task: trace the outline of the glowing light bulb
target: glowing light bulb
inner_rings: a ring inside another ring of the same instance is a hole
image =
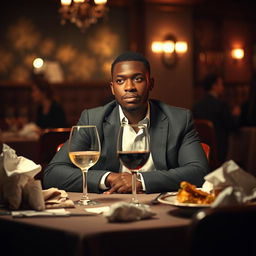
[[[233,49],[231,52],[231,54],[232,58],[237,59],[242,59],[244,56],[244,50],[241,48],[235,48],[237,49]]]
[[[187,42],[183,41],[178,41],[177,43],[176,41],[175,47],[175,51],[178,53],[183,53],[187,52],[188,47]]]
[[[33,62],[33,66],[35,69],[39,69],[43,67],[42,66],[44,65],[44,62],[42,58],[36,58]]]
[[[162,42],[158,41],[154,41],[156,42],[153,42],[151,46],[151,50],[155,53],[159,53],[163,51],[163,46]]]

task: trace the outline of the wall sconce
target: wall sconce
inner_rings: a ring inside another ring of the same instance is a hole
[[[236,60],[242,60],[240,59],[244,58],[244,49],[240,48],[235,48],[231,50],[231,57]]]
[[[167,35],[164,41],[154,41],[151,46],[151,50],[155,53],[161,53],[163,62],[167,67],[171,67],[175,66],[178,60],[178,55],[187,52],[188,47],[187,42],[183,41],[176,41],[176,38],[172,35]]]

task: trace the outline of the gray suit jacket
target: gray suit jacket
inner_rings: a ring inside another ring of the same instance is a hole
[[[198,136],[194,126],[190,111],[186,109],[170,106],[155,100],[150,100],[151,113],[150,120],[150,147],[153,160],[156,170],[142,173],[146,188],[146,193],[152,193],[168,191],[174,191],[178,189],[181,181],[187,181],[199,186],[204,182],[203,178],[208,172],[208,162],[200,144]],[[119,172],[120,164],[116,152],[116,144],[118,132],[120,125],[119,111],[117,101],[113,101],[103,106],[88,110],[83,110],[78,124],[82,125],[96,125],[98,130],[101,142],[101,155],[99,161],[88,172],[87,179],[89,192],[93,192],[100,193],[99,184],[102,176],[108,171],[115,172]],[[81,171],[72,164],[67,153],[67,141],[58,153],[57,153],[44,171],[44,179],[43,184],[45,188],[55,187],[69,191],[82,192],[82,176]]]

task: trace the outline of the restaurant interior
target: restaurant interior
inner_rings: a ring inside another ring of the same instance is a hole
[[[82,110],[103,105],[114,99],[110,89],[111,74],[110,70],[112,61],[123,51],[135,51],[144,54],[151,64],[151,74],[155,81],[155,86],[149,97],[163,101],[167,104],[192,110],[194,104],[205,96],[202,84],[204,77],[212,72],[222,76],[225,89],[222,99],[229,107],[240,106],[250,98],[252,80],[256,73],[256,1],[244,0],[108,0],[97,9],[87,13],[88,8],[95,8],[94,1],[78,1],[71,6],[87,2],[90,6],[79,12],[69,9],[71,5],[68,0],[14,0],[5,2],[1,9],[0,24],[0,122],[1,140],[13,148],[17,154],[28,158],[45,168],[57,150],[57,147],[68,139],[71,126],[77,124]],[[34,251],[44,247],[43,239],[48,236],[49,243],[58,236],[56,243],[61,249],[53,251],[55,255],[121,255],[170,255],[204,255],[193,243],[193,252],[177,246],[184,242],[193,235],[197,243],[207,243],[202,230],[188,228],[192,214],[179,216],[178,209],[173,211],[173,219],[169,220],[172,205],[158,206],[159,223],[151,222],[148,227],[146,222],[134,223],[129,227],[119,223],[109,228],[102,218],[99,222],[103,229],[98,231],[95,222],[79,225],[79,221],[83,221],[83,216],[70,218],[66,228],[64,218],[56,222],[54,218],[35,218],[27,227],[25,222],[16,223],[0,218],[0,223],[8,236],[0,235],[0,240],[9,237],[6,247],[12,247],[12,239],[33,233],[38,241],[29,248],[24,249],[22,242],[17,242],[18,248],[28,255],[33,255]],[[35,127],[37,103],[32,98],[32,85],[41,77],[51,85],[54,98],[63,107],[67,121],[66,127],[41,129]],[[230,134],[227,160],[233,160],[248,173],[256,177],[256,126],[240,127]],[[202,130],[197,126],[200,139],[210,145],[210,167],[212,171],[224,163],[218,162],[216,143],[208,131]],[[139,234],[151,241],[153,237],[159,237],[161,241],[155,242],[154,248],[144,241],[133,241],[133,245],[137,247],[137,254],[131,248],[124,252],[122,246],[127,246],[121,238],[128,239]],[[256,226],[252,219],[255,209],[250,209],[246,224]],[[121,242],[114,252],[108,245],[114,240]],[[38,255],[54,255],[45,248]],[[243,218],[243,211],[236,209],[240,222]],[[253,241],[247,240],[249,244],[248,254],[243,253],[238,255],[252,255],[249,249]],[[247,234],[245,238],[239,237],[241,244],[248,238]],[[167,238],[170,234],[175,238],[172,242]],[[13,248],[8,255],[17,255]],[[146,202],[153,200],[153,195],[149,199],[145,197]],[[219,223],[224,224],[226,219],[220,219]],[[196,216],[196,223],[203,216]],[[15,230],[21,235],[12,235]],[[42,179],[42,172],[36,177]],[[232,210],[228,216],[235,215]],[[217,234],[212,233],[211,240]],[[130,195],[123,195],[128,200]],[[238,228],[245,228],[239,223]],[[236,243],[237,236],[231,243]],[[114,194],[112,201],[117,200]],[[140,195],[143,201],[145,195]],[[189,230],[189,235],[183,236]],[[88,233],[83,232],[87,227]],[[65,235],[61,230],[65,228]],[[107,251],[101,249],[109,247]],[[73,198],[77,197],[74,192]]]
[[[205,76],[210,73],[215,73],[222,76],[225,88],[222,98],[230,107],[242,105],[248,98],[250,94],[250,84],[256,68],[256,38],[254,30],[255,21],[254,8],[256,4],[252,1],[233,0],[219,1],[189,0],[132,0],[128,1],[120,0],[109,0],[92,23],[88,22],[80,23],[71,22],[72,17],[68,17],[61,2],[57,0],[51,1],[14,0],[5,3],[4,12],[0,19],[1,44],[0,53],[1,58],[0,71],[0,126],[2,131],[21,129],[24,122],[34,122],[36,105],[31,95],[31,86],[37,77],[43,77],[51,84],[55,99],[63,106],[69,128],[77,122],[83,109],[103,105],[113,99],[109,86],[110,78],[110,65],[114,58],[122,52],[129,50],[140,52],[146,56],[151,64],[152,76],[155,80],[155,86],[150,97],[161,100],[171,105],[191,109],[195,102],[202,98],[204,94],[202,83]],[[256,168],[253,155],[255,136],[250,127],[249,134],[235,134],[235,139],[231,142],[232,148],[228,158],[233,158],[251,173]],[[165,42],[171,42],[171,53],[162,49]],[[16,145],[18,153],[36,159]],[[241,145],[250,149],[248,154],[241,156],[240,151],[245,152]],[[216,151],[215,146],[210,143],[212,147],[212,152]],[[213,164],[212,168],[218,167],[219,163]],[[5,142],[12,141],[12,139],[4,139]]]

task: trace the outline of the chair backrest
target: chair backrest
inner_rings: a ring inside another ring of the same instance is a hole
[[[56,153],[57,152],[61,149],[64,144],[65,143],[62,143],[58,145],[56,149]]]
[[[201,142],[201,145],[203,149],[208,160],[209,160],[210,150],[210,146],[208,144]]]
[[[71,128],[56,128],[52,129],[45,129],[42,133],[40,139],[40,158],[39,163],[44,166],[48,164],[56,153],[56,149],[58,145],[64,142],[69,138],[69,133],[70,135]]]
[[[254,235],[256,228],[256,209],[255,205],[246,205],[242,206],[237,206],[217,208],[210,208],[200,211],[193,216],[187,239],[188,243],[188,256],[200,256],[233,255],[256,255],[255,246],[255,239]]]
[[[199,137],[201,141],[201,142],[205,143],[209,146],[211,150],[209,156],[209,163],[211,170],[213,170],[219,167],[219,163],[220,164],[218,159],[217,144],[216,135],[213,123],[211,121],[202,119],[195,119],[194,122],[196,129],[198,132]]]

